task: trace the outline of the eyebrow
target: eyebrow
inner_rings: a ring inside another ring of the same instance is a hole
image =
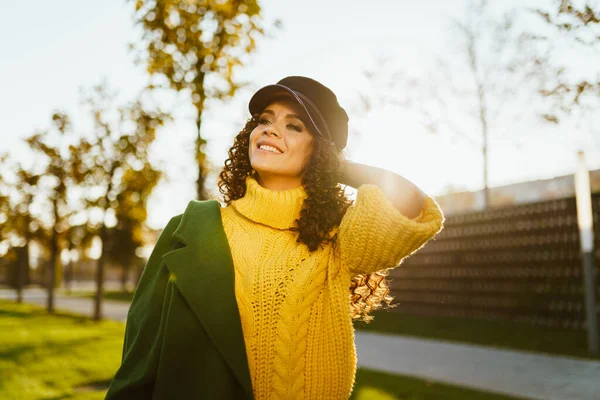
[[[299,120],[300,122],[304,123],[304,122],[300,116],[295,114],[288,114],[287,113],[286,118],[295,118]],[[274,116],[275,112],[269,109],[267,109],[262,112],[265,113],[266,113]]]

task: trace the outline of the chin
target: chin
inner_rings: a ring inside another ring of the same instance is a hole
[[[254,169],[260,177],[261,176],[277,175],[281,175],[282,174],[278,171],[273,169],[257,168],[259,169],[255,168]]]
[[[274,173],[278,171],[280,169],[274,164],[276,163],[271,162],[268,160],[260,159],[262,160],[255,160],[250,163],[253,169],[257,171],[268,173]]]

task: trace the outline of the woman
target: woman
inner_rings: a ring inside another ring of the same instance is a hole
[[[128,316],[122,362],[106,398],[309,399],[348,399],[352,390],[357,364],[352,318],[370,320],[369,312],[391,302],[384,275],[442,230],[444,217],[437,203],[412,183],[389,171],[346,161],[341,153],[347,142],[348,117],[331,89],[307,77],[292,76],[258,90],[249,102],[251,118],[235,139],[220,177],[219,187],[227,207],[220,207],[216,200],[190,202],[184,213],[173,218],[162,233],[137,288]],[[355,203],[346,198],[340,183],[358,188]]]

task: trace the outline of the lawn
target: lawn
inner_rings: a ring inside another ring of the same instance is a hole
[[[353,400],[462,400],[466,399],[471,400],[511,400],[524,399],[526,398],[509,397],[502,395],[483,392],[421,379],[379,372],[366,369],[359,369],[356,376],[355,389],[350,399]]]
[[[382,332],[414,337],[418,337],[476,344],[501,348],[522,350],[587,358],[600,359],[600,356],[593,356],[587,352],[587,343],[586,332],[582,330],[537,327],[510,321],[498,321],[451,317],[435,317],[407,315],[392,311],[382,310],[372,313],[375,318],[368,324],[357,321],[353,322],[356,329],[370,332]]]
[[[37,306],[23,305],[0,301],[0,341],[2,348],[0,355],[0,399],[103,399],[105,391],[95,389],[105,387],[118,367],[120,361],[124,331],[124,324],[110,321],[95,323],[88,319],[66,314],[48,315],[43,308]]]
[[[0,300],[0,342],[2,346],[0,357],[0,399],[64,400],[103,399],[108,385],[120,362],[124,329],[124,323],[108,321],[97,323],[87,319],[68,314],[48,315],[41,306],[20,305]],[[432,382],[425,380],[359,369],[352,400],[448,400],[461,399],[508,400],[512,398]]]

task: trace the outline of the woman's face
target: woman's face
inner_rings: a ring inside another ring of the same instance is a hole
[[[258,124],[255,129],[251,132],[249,142],[249,156],[252,168],[258,172],[257,182],[262,186],[274,190],[283,190],[295,188],[301,185],[303,172],[312,152],[313,137],[314,133],[309,128],[300,118],[302,114],[300,106],[291,100],[277,100],[269,104],[261,113]],[[276,148],[259,149],[259,146],[268,144]]]

